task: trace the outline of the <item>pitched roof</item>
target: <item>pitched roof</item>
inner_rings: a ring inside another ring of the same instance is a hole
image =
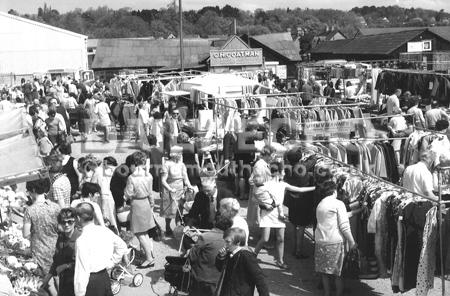
[[[340,34],[345,38],[347,38],[340,30],[336,29],[334,29],[334,30],[326,32],[324,32],[316,37],[324,38],[327,41],[331,40],[335,35],[339,33]]]
[[[14,20],[23,22],[36,26],[50,30],[56,31],[65,34],[73,36],[87,39],[86,35],[79,34],[74,32],[49,25],[39,22],[35,21],[25,18],[3,12],[0,11],[0,17],[6,17]]]
[[[161,67],[169,69],[180,67],[179,52],[179,40],[175,39],[165,40],[133,39],[101,39],[98,43],[95,57],[92,66],[93,69],[117,68],[138,68]],[[200,63],[208,58],[210,49],[209,41],[204,39],[196,40],[184,40],[184,63],[187,68],[200,66]]]
[[[300,48],[299,43],[294,41],[292,38],[291,33],[287,32],[277,33],[252,36],[248,37],[275,51],[284,56],[290,60],[295,61],[301,61],[300,53]]]
[[[359,36],[363,35],[365,36],[370,35],[374,35],[385,34],[402,32],[409,31],[413,31],[422,29],[426,29],[426,27],[390,27],[388,28],[360,28],[359,31]]]
[[[319,46],[311,51],[313,53],[322,53],[345,54],[389,54],[401,46],[426,30],[427,29],[419,29],[419,30],[399,32],[387,34],[383,34],[362,36],[349,40],[340,40],[324,42],[320,43]]]
[[[428,30],[434,33],[444,39],[448,41],[450,41],[450,26],[439,26],[435,27],[431,27],[427,29],[430,29]]]
[[[411,31],[423,29],[427,29],[432,32],[436,34],[449,41],[450,41],[450,26],[436,26],[432,27],[403,27],[381,28],[363,28],[359,29],[359,36],[364,35],[376,35],[380,34],[393,33]]]
[[[340,40],[328,41],[323,41],[318,44],[316,48],[311,49],[311,53],[332,53],[335,49],[348,43],[352,41],[352,39],[344,39]]]

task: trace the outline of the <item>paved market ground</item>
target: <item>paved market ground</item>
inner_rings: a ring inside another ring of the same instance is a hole
[[[269,253],[264,250],[258,257],[261,261],[260,265],[267,277],[267,281],[272,295],[277,296],[306,295],[322,295],[321,291],[317,289],[318,277],[314,274],[313,257],[313,245],[311,241],[307,241],[307,253],[310,257],[304,260],[295,259],[292,255],[292,228],[288,226],[285,241],[286,247],[285,260],[291,269],[286,271],[280,270],[274,264],[272,249]],[[165,256],[178,256],[178,243],[172,238],[154,244],[154,252],[156,256],[156,263],[153,268],[141,271],[144,275],[144,282],[141,287],[135,288],[130,285],[131,281],[125,282],[119,294],[121,296],[168,295],[170,285],[163,279]],[[94,133],[85,144],[73,143],[73,157],[79,157],[91,152],[99,157],[113,156],[122,164],[126,156],[137,150],[135,143],[129,140],[121,140],[113,139],[109,144],[103,144],[100,137]],[[351,290],[347,295],[363,296],[393,295],[389,279],[349,281],[347,285]],[[435,277],[435,288],[427,295],[434,296],[441,295],[441,280]],[[247,202],[241,202],[242,209],[240,215],[246,216]],[[450,282],[446,280],[446,295],[450,295]],[[159,223],[164,226],[164,221],[160,218],[156,209],[156,217]],[[402,295],[409,296],[415,295],[414,289]],[[256,240],[251,238],[250,245],[254,247]]]

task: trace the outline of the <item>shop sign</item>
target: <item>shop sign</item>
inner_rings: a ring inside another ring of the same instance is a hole
[[[281,79],[287,79],[287,66],[285,65],[277,65],[276,68],[276,75]]]
[[[432,41],[430,40],[422,40],[424,41],[414,42],[408,42],[407,45],[407,52],[418,52],[431,51],[432,49]]]
[[[250,65],[263,65],[263,58],[262,49],[243,49],[221,50],[210,50],[210,57],[211,67],[222,66],[227,66]]]
[[[344,138],[349,138],[351,132],[355,130],[355,124],[350,121],[332,121],[328,122],[321,122],[303,123],[303,134],[308,137],[313,137],[322,136]]]

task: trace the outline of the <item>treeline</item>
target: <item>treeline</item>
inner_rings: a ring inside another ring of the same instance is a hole
[[[198,10],[189,10],[183,11],[183,34],[204,37],[215,35],[227,35],[232,33],[233,22],[236,18],[238,34],[246,33],[252,35],[256,35],[291,30],[293,37],[297,37],[298,28],[301,28],[302,50],[308,50],[313,37],[331,28],[339,29],[347,37],[353,37],[362,26],[379,27],[423,25],[447,25],[450,16],[447,12],[419,9],[407,9],[396,6],[383,7],[365,6],[360,8],[356,7],[349,12],[331,9],[283,9],[244,11],[229,5],[221,6],[208,6]],[[76,32],[87,35],[91,38],[147,37],[164,38],[171,34],[178,37],[179,23],[177,1],[172,1],[166,8],[146,10],[133,10],[129,8],[124,8],[116,10],[106,7],[90,8],[86,10],[78,9],[64,13],[60,13],[46,4],[38,9],[37,14],[29,15],[10,10],[9,13],[18,15]]]

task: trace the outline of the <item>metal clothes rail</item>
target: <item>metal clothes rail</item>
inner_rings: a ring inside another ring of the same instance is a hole
[[[443,258],[443,248],[442,213],[442,207],[440,207],[446,203],[442,203],[441,182],[441,175],[439,172],[438,177],[439,191],[438,200],[433,199],[427,196],[414,192],[403,187],[383,179],[377,176],[371,175],[351,166],[351,165],[345,163],[337,160],[329,156],[319,152],[315,152],[318,154],[333,161],[351,169],[360,174],[379,181],[398,189],[404,191],[408,192],[420,197],[433,203],[437,204],[438,215],[439,233],[440,255],[441,278],[442,292],[442,296],[445,296],[445,274]],[[439,170],[450,169],[450,167],[443,167]]]

